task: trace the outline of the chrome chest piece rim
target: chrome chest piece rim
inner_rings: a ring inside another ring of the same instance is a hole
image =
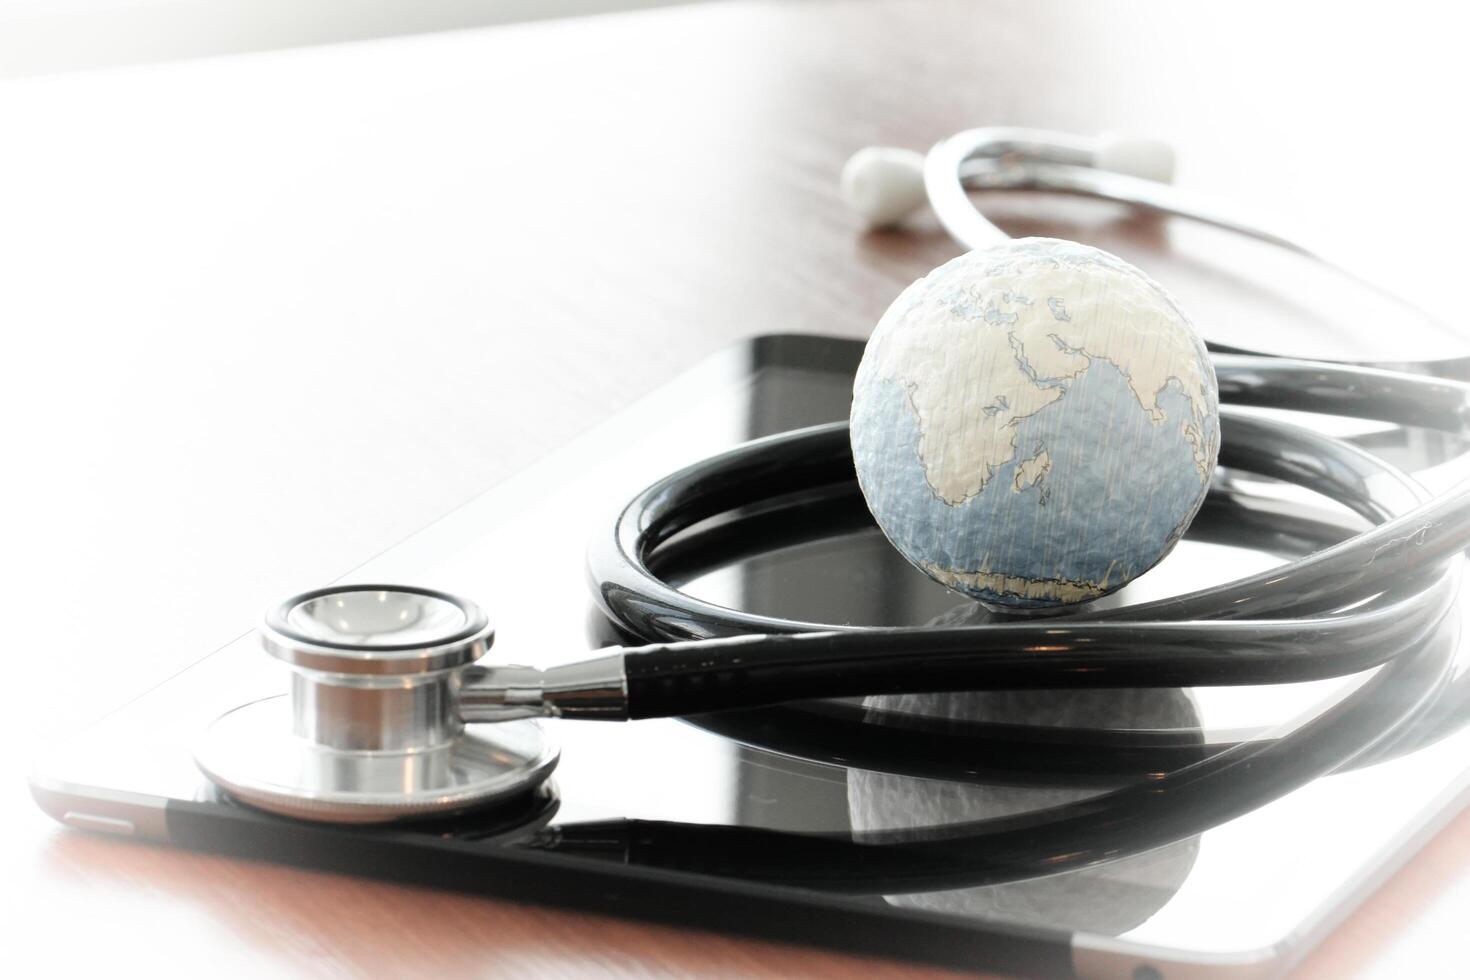
[[[282,815],[318,821],[372,823],[447,815],[519,797],[544,782],[559,757],[536,721],[518,720],[466,729],[459,715],[458,696],[465,669],[488,650],[494,634],[483,612],[471,602],[443,593],[413,587],[356,585],[317,590],[292,597],[267,613],[261,631],[264,648],[291,669],[291,694],[258,700],[230,711],[211,724],[195,751],[196,763],[208,778],[244,803]]]

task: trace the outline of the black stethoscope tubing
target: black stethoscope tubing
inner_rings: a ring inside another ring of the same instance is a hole
[[[1431,502],[1413,481],[1348,443],[1268,420],[1224,414],[1222,464],[1294,482],[1327,494],[1381,527],[1287,565],[1219,587],[1147,604],[1036,621],[954,629],[841,629],[731,610],[687,596],[655,575],[647,564],[658,548],[692,526],[736,508],[773,507],[794,493],[851,483],[851,460],[841,424],[763,439],[665,477],[629,504],[616,523],[612,545],[595,548],[588,557],[599,600],[616,626],[634,636],[656,641],[765,634],[759,643],[651,645],[629,656],[629,694],[638,716],[696,713],[811,696],[836,696],[910,687],[919,672],[939,690],[1019,687],[1152,686],[1274,683],[1350,674],[1381,662],[1422,633],[1426,574],[1464,545],[1470,488],[1461,487]],[[1261,358],[1223,359],[1219,369],[1228,400],[1374,417],[1397,423],[1426,424],[1463,435],[1465,390],[1460,384],[1381,372]],[[1395,604],[1385,609],[1384,589],[1406,590]],[[711,683],[725,661],[741,668]]]
[[[1222,410],[1221,466],[1289,481],[1322,492],[1380,527],[1280,568],[1200,592],[1109,611],[1080,611],[1003,628],[1047,637],[1086,618],[1096,623],[1128,621],[1151,627],[1176,626],[1175,620],[1243,620],[1288,612],[1317,614],[1369,598],[1397,576],[1427,569],[1424,547],[1407,545],[1470,508],[1470,486],[1459,487],[1432,501],[1414,481],[1346,442],[1268,419],[1245,417]],[[621,630],[652,642],[753,634],[787,634],[831,631],[839,627],[757,615],[704,602],[680,592],[649,570],[650,556],[681,532],[733,510],[779,506],[788,496],[853,480],[845,422],[760,439],[671,474],[636,496],[615,520],[610,538],[597,539],[589,551],[589,569],[599,604]],[[1221,355],[1215,359],[1223,403],[1366,418],[1402,425],[1436,428],[1463,437],[1470,431],[1470,388],[1460,383],[1374,370],[1261,357]],[[903,642],[941,631],[841,628],[847,637],[876,632]],[[1441,558],[1460,550],[1454,541],[1444,548]],[[1382,575],[1392,557],[1394,573]]]
[[[911,829],[830,842],[851,860],[777,861],[768,872],[779,880],[829,889],[889,893],[972,886],[1086,867],[1192,836],[1392,744],[1408,719],[1437,702],[1451,686],[1454,643],[1433,642],[1459,592],[1459,554],[1470,540],[1470,483],[1432,499],[1412,480],[1351,444],[1267,419],[1222,413],[1222,464],[1324,492],[1376,527],[1279,568],[1200,592],[1113,610],[1081,611],[1044,620],[951,629],[839,629],[726,609],[691,598],[653,574],[649,560],[685,532],[730,511],[776,508],[807,492],[852,481],[845,427],[839,424],[763,439],[671,475],[638,496],[616,521],[613,538],[589,557],[602,608],[622,631],[654,641],[765,633],[759,644],[655,643],[630,658],[630,691],[655,714],[718,710],[730,696],[708,682],[723,656],[737,656],[743,670],[729,679],[773,686],[773,700],[842,693],[844,671],[858,694],[882,689],[874,678],[926,672],[937,690],[992,688],[1143,687],[1282,682],[1376,670],[1352,694],[1288,734],[1234,744],[1153,778],[1060,807],[1013,817],[930,828],[919,841]],[[1225,402],[1361,417],[1466,434],[1466,389],[1456,383],[1342,366],[1223,354],[1216,362]],[[772,832],[631,822],[644,861],[657,863],[663,845],[675,862],[710,851],[694,840],[716,833],[722,860],[738,861],[741,877],[761,877]],[[753,700],[748,686],[734,695],[741,704]]]
[[[760,441],[667,478],[638,497],[617,522],[616,545],[594,551],[590,561],[603,607],[621,629],[638,637],[680,639],[765,634],[757,640],[652,645],[628,651],[629,701],[636,717],[694,713],[798,699],[909,690],[917,673],[936,690],[1261,684],[1337,676],[1376,665],[1395,653],[1395,638],[1411,638],[1423,629],[1424,588],[1412,585],[1463,546],[1470,519],[1470,487],[1462,487],[1403,514],[1418,489],[1375,458],[1342,443],[1268,420],[1223,417],[1222,463],[1327,491],[1363,516],[1382,521],[1384,488],[1367,489],[1368,478],[1396,476],[1387,506],[1402,514],[1377,528],[1290,564],[1213,589],[1122,609],[997,625],[943,629],[841,629],[730,610],[686,596],[651,573],[646,561],[658,544],[687,527],[733,508],[845,478],[852,471],[842,426],[830,426]],[[1366,599],[1408,586],[1408,594],[1389,606]]]
[[[1113,787],[1128,778],[1151,778],[1237,744],[1245,733],[1221,733],[1208,740],[1201,728],[1189,726],[1160,729],[1037,725],[958,717],[948,711],[936,719],[859,700],[823,700],[697,715],[692,719],[698,726],[752,746],[823,763],[924,778],[1005,785]],[[710,571],[794,545],[857,533],[878,533],[855,484],[792,501],[788,506],[721,522],[659,549],[650,562],[651,570],[674,585],[696,579]],[[1216,485],[1189,531],[1191,540],[1229,544],[1288,559],[1341,542],[1361,529],[1348,515],[1336,520],[1251,506],[1252,495]],[[1461,727],[1460,712],[1449,707],[1467,704],[1466,690],[1443,697],[1434,715],[1415,717],[1413,745],[1423,745]],[[982,608],[967,600],[953,612],[967,610],[966,618],[990,619]],[[1456,689],[1468,687],[1469,671],[1456,681]],[[1107,702],[1092,699],[1090,711]],[[618,642],[605,634],[602,642]]]
[[[1061,806],[983,821],[960,822],[918,831],[869,832],[853,837],[788,833],[766,829],[658,821],[618,820],[566,825],[535,834],[527,844],[544,849],[589,853],[645,866],[660,866],[847,894],[902,894],[984,886],[1083,869],[1183,840],[1264,805],[1390,741],[1400,722],[1435,697],[1448,678],[1454,644],[1424,644],[1392,661],[1353,694],[1288,737],[1244,743],[1170,773]]]

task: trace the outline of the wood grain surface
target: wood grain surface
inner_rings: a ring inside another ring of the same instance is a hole
[[[840,2],[719,4],[8,82],[0,90],[0,485],[7,658],[0,852],[6,974],[583,975],[922,976],[919,968],[136,845],[59,829],[29,803],[23,781],[33,751],[244,631],[270,598],[334,578],[736,338],[775,329],[863,336],[901,287],[953,253],[930,218],[903,232],[864,234],[836,196],[836,174],[849,152],[873,142],[921,147],[954,130],[983,123],[1140,132],[1173,140],[1184,154],[1179,182],[1290,226],[1307,226],[1429,306],[1453,311],[1463,284],[1465,59],[1436,6]],[[1175,290],[1209,333],[1339,354],[1352,344],[1390,353],[1410,342],[1401,314],[1300,264],[1199,231],[1106,208],[1025,196],[985,202],[1012,233],[1058,233],[1120,252]],[[1309,977],[1448,975],[1470,905],[1470,817],[1456,819],[1300,968]]]

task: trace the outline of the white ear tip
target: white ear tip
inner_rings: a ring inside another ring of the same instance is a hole
[[[1107,135],[1101,138],[1096,156],[1096,166],[1100,169],[1161,183],[1172,183],[1175,172],[1176,158],[1174,150],[1168,143],[1158,140],[1112,135]]]
[[[842,198],[855,211],[865,218],[870,228],[897,224],[922,205],[926,199],[923,177],[924,156],[909,149],[886,147],[867,147],[854,154],[842,169],[840,187]]]

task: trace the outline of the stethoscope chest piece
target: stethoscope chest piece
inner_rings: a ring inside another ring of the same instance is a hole
[[[216,718],[196,747],[194,758],[206,777],[244,803],[284,816],[337,823],[375,823],[447,815],[520,797],[546,780],[559,756],[537,722],[526,719],[465,728],[456,705],[464,670],[487,650],[494,635],[483,612],[469,602],[437,592],[399,587],[348,586],[297,595],[268,613],[261,633],[266,651],[291,666],[292,693],[251,702]]]

